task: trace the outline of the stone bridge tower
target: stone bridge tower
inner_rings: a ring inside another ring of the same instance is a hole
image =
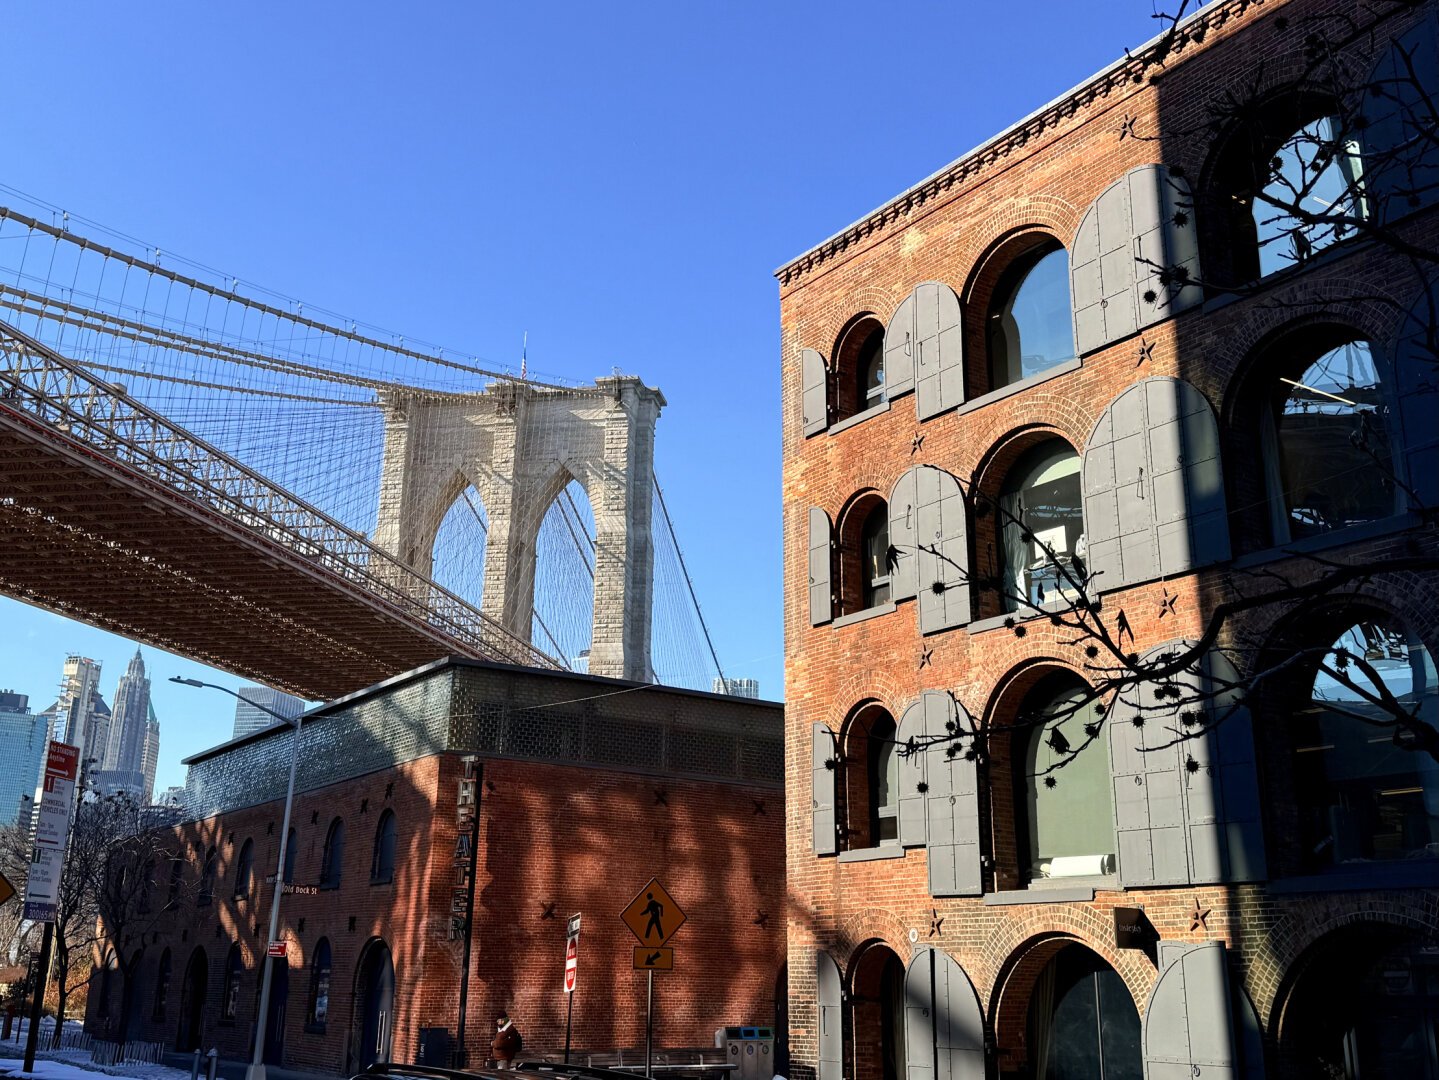
[[[436,535],[447,511],[471,483],[485,504],[488,526],[481,610],[527,642],[531,636],[538,531],[546,509],[572,478],[588,493],[597,529],[590,673],[640,681],[653,681],[650,646],[653,581],[652,507],[654,431],[665,397],[633,376],[596,379],[596,386],[570,390],[543,388],[524,383],[500,383],[474,395],[384,394],[385,441],[375,542],[428,578]]]

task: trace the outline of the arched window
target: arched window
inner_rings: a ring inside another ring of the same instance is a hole
[[[168,991],[172,975],[172,961],[170,949],[166,948],[162,954],[158,966],[153,999],[152,1019],[156,1021],[164,1021],[166,1017],[166,1011]]]
[[[137,912],[141,914],[148,914],[151,910],[151,894],[156,883],[156,864],[154,859],[147,859],[143,866],[142,875],[137,903]]]
[[[1027,1045],[1031,1075],[1039,1080],[1070,1080],[1074,1078],[1138,1078],[1145,1073],[1141,1053],[1141,1023],[1133,1000],[1122,978],[1096,954],[1079,944],[1063,945],[1035,980],[1029,1008]]]
[[[1000,557],[1002,598],[1005,612],[1028,611],[1052,601],[1073,599],[1069,577],[1081,582],[1085,572],[1084,532],[1079,455],[1063,440],[1050,439],[1026,451],[1011,469],[999,497],[998,531],[1001,539]]]
[[[875,326],[864,339],[859,348],[856,372],[859,379],[858,396],[863,408],[872,408],[885,400],[884,369],[884,332]]]
[[[246,899],[250,897],[252,889],[253,863],[253,842],[251,838],[247,838],[242,845],[236,866],[234,892],[234,899]]]
[[[888,602],[890,597],[890,570],[888,556],[889,543],[888,524],[888,506],[881,501],[866,516],[862,530],[861,543],[863,608],[871,608]]]
[[[991,391],[1042,373],[1075,358],[1069,275],[1068,253],[1056,240],[1044,240],[1019,256],[1002,274],[991,299],[986,327]]]
[[[109,1017],[111,1010],[111,999],[114,981],[113,972],[118,966],[118,959],[113,953],[109,953],[103,960],[98,995],[99,999],[97,1013],[101,1017]]]
[[[392,810],[386,809],[381,815],[375,834],[370,879],[372,884],[390,883],[393,879],[397,837],[397,829],[396,816]]]
[[[344,825],[342,819],[337,817],[330,824],[323,847],[320,888],[325,889],[338,888],[341,881],[343,865],[344,839]]]
[[[183,881],[184,861],[182,857],[177,856],[170,859],[169,879],[167,893],[166,910],[171,909],[177,904],[181,887]]]
[[[895,721],[886,713],[881,713],[870,723],[868,743],[868,778],[871,795],[870,808],[870,830],[875,846],[898,842],[899,764]]]
[[[233,944],[229,952],[226,967],[226,978],[221,1005],[221,1020],[233,1022],[236,1018],[244,969],[243,956],[239,944]]]
[[[292,884],[294,880],[295,866],[297,854],[297,832],[293,826],[288,830],[283,871],[283,880],[285,884]]]
[[[197,905],[207,905],[212,902],[217,868],[217,849],[212,845],[205,854],[197,900]]]
[[[875,317],[867,315],[853,320],[841,334],[834,349],[835,393],[835,415],[838,420],[843,420],[880,405],[887,399],[885,376],[885,328]]]
[[[312,1031],[323,1032],[327,1021],[332,967],[331,948],[327,938],[321,938],[315,947],[311,968],[311,976],[307,1017],[307,1028]]]
[[[1433,657],[1414,633],[1395,618],[1376,613],[1347,627],[1317,661],[1307,701],[1291,711],[1291,723],[1295,795],[1301,814],[1302,844],[1313,870],[1352,868],[1375,861],[1439,857],[1439,765],[1425,751],[1412,749],[1392,726],[1382,726],[1387,714],[1373,700],[1388,695],[1432,727],[1439,727],[1439,684]]]
[[[1340,217],[1364,217],[1365,207],[1361,186],[1362,168],[1359,143],[1345,134],[1337,117],[1325,116],[1302,125],[1279,144],[1268,162],[1264,183],[1252,206],[1261,277],[1298,263],[1347,236]],[[1301,216],[1305,211],[1326,217],[1317,223]]]
[[[1115,871],[1115,837],[1107,727],[1101,724],[1093,702],[1085,702],[1090,689],[1076,676],[1059,673],[1044,680],[1026,695],[1017,720],[1022,751],[1017,756],[1016,803],[1023,821],[1020,829],[1021,865],[1031,880],[1106,874]]]
[[[1336,345],[1332,327],[1295,336],[1278,348],[1282,353],[1269,385],[1270,405],[1261,417],[1273,538],[1277,545],[1396,514],[1399,502],[1389,435],[1390,411],[1371,344],[1352,337]]]

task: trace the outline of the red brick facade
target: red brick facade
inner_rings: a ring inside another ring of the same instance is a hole
[[[772,1023],[784,949],[782,795],[776,783],[710,781],[682,775],[451,752],[424,756],[296,795],[293,820],[298,842],[293,879],[302,891],[283,900],[281,935],[288,944],[288,993],[283,1044],[284,1066],[326,1073],[354,1071],[366,1062],[360,1048],[359,970],[365,949],[383,941],[393,962],[394,994],[388,1056],[397,1061],[418,1060],[420,1028],[456,1029],[464,944],[451,930],[465,906],[464,845],[459,823],[470,792],[478,795],[478,836],[466,1031],[469,1062],[484,1062],[498,1011],[507,1010],[524,1036],[527,1055],[555,1054],[563,1048],[566,1004],[562,988],[566,919],[583,914],[573,1038],[577,1051],[643,1047],[645,1028],[645,973],[633,969],[634,940],[618,915],[652,876],[658,877],[689,917],[674,939],[674,971],[656,975],[656,1047],[710,1046],[715,1028],[734,1023]],[[187,863],[181,901],[127,950],[144,949],[129,1037],[187,1048],[216,1046],[224,1059],[247,1059],[258,1003],[258,956],[263,952],[283,805],[272,800],[176,827],[183,845],[197,855]],[[668,715],[701,727],[707,709],[737,712],[778,736],[778,706],[657,690],[641,698],[618,696],[605,707]],[[389,809],[396,815],[398,840],[392,881],[372,883],[372,854],[379,818]],[[323,938],[332,950],[328,1018],[322,1028],[309,1022],[315,952]],[[186,971],[196,949],[206,954],[205,1002],[199,1035],[186,1031]],[[563,703],[625,683],[525,673]],[[321,885],[326,834],[336,817],[346,823],[342,873],[336,889]],[[109,1009],[93,994],[86,1026],[113,1035],[120,1024],[118,979],[111,979]],[[233,943],[244,957],[236,1017],[224,1020],[225,964]],[[247,838],[254,839],[254,896],[235,900],[236,859]],[[219,849],[212,904],[195,902],[203,850]],[[172,970],[162,1015],[155,1014],[156,979],[166,950]]]
[[[1092,902],[1024,902],[1007,746],[996,738],[979,775],[984,899],[932,897],[924,847],[875,861],[846,861],[843,828],[855,849],[866,847],[862,779],[855,781],[854,722],[863,707],[881,705],[896,721],[924,690],[948,690],[992,731],[1011,721],[1025,692],[1047,671],[1084,671],[1072,633],[1041,618],[1022,620],[1023,637],[997,621],[994,596],[977,591],[970,625],[922,636],[913,600],[859,622],[810,625],[809,512],[818,507],[834,522],[836,616],[854,609],[852,507],[889,494],[901,474],[918,463],[936,466],[992,498],[1020,452],[1054,435],[1081,451],[1105,408],[1129,385],[1159,375],[1185,380],[1204,394],[1218,420],[1233,556],[1303,579],[1310,572],[1300,560],[1270,555],[1253,376],[1262,350],[1282,332],[1317,323],[1343,323],[1376,342],[1389,342],[1422,290],[1409,263],[1376,247],[1338,248],[1250,297],[1216,298],[1085,355],[1072,369],[1013,393],[988,398],[985,314],[995,283],[1025,238],[1051,236],[1070,248],[1084,212],[1109,185],[1139,165],[1164,163],[1199,187],[1213,177],[1218,136],[1209,121],[1227,93],[1286,84],[1306,61],[1305,19],[1351,6],[1294,0],[1233,0],[1207,8],[1159,67],[1141,58],[1110,70],[780,271],[783,356],[790,1026],[794,1076],[812,1077],[820,1061],[815,952],[831,955],[844,982],[844,1077],[880,1080],[875,949],[883,945],[903,963],[931,944],[952,956],[974,988],[984,1023],[988,1075],[1030,1075],[1027,1024],[1033,981],[1061,942],[1080,942],[1118,972],[1142,1016],[1160,972],[1145,952],[1115,948],[1114,907],[1141,907],[1163,942],[1225,942],[1232,974],[1257,1011],[1272,1075],[1302,1075],[1283,1013],[1313,956],[1341,928],[1370,923],[1403,928],[1426,940],[1439,933],[1439,901],[1432,887],[1357,888],[1297,880],[1301,867],[1283,703],[1254,713],[1269,881],[1143,889],[1098,888]],[[837,423],[858,409],[847,386],[848,330],[867,316],[883,326],[915,286],[932,280],[953,288],[964,313],[966,404],[921,422],[911,396],[838,431]],[[1136,651],[1201,634],[1212,606],[1255,584],[1227,563],[1108,594],[1105,610],[1126,612]],[[1439,590],[1432,575],[1381,573],[1350,592],[1411,626],[1432,653],[1439,652]],[[824,723],[839,739],[841,856],[813,855],[811,726]],[[1328,547],[1326,557],[1378,561],[1436,551],[1435,528],[1414,518],[1372,536]],[[805,437],[801,353],[818,351],[842,386],[830,392],[830,431]],[[1281,650],[1309,611],[1263,607],[1232,628]],[[974,574],[994,574],[995,527],[971,510],[969,544]],[[1417,18],[1435,18],[1431,4],[1420,13],[1398,13],[1373,40],[1386,42]],[[1432,214],[1409,220],[1410,235],[1434,245],[1439,221]],[[1201,253],[1208,264],[1222,259],[1200,221]]]

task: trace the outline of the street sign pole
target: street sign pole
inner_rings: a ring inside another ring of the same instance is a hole
[[[645,1060],[645,1074],[646,1080],[650,1080],[652,1076],[653,1011],[654,991],[654,972],[652,968],[647,973],[648,984],[647,993],[646,1055]]]
[[[24,1072],[32,1073],[34,1068],[40,1020],[42,1015],[45,989],[48,983],[53,945],[54,923],[45,922],[43,932],[40,958],[36,978],[36,985],[32,991],[29,1028],[27,1032],[24,1059]]]
[[[570,1064],[571,1042],[574,1000],[577,983],[577,966],[578,944],[581,926],[581,914],[577,913],[569,918],[567,925],[566,952],[564,978],[564,989],[568,999],[564,1056],[564,1064]]]

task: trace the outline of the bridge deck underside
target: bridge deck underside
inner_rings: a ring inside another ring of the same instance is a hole
[[[0,592],[53,611],[310,699],[327,701],[448,654],[475,655],[461,643],[282,546],[217,515],[90,448],[58,436],[30,418],[0,405]]]

